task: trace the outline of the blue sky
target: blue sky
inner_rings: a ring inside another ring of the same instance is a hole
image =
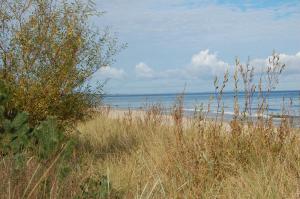
[[[98,27],[108,27],[117,34],[120,42],[127,43],[128,47],[116,57],[116,63],[107,68],[100,69],[94,76],[93,81],[110,78],[105,88],[105,92],[113,94],[120,93],[165,93],[180,92],[186,87],[186,92],[199,92],[212,91],[214,76],[223,74],[226,69],[232,70],[235,58],[238,57],[245,62],[249,56],[253,62],[262,65],[273,50],[277,51],[280,55],[287,68],[281,78],[281,83],[277,88],[281,90],[290,89],[300,89],[300,0],[285,1],[273,0],[252,1],[248,0],[227,1],[223,0],[200,1],[192,0],[97,0],[98,9],[107,13],[93,22]],[[257,71],[262,70],[258,67]]]

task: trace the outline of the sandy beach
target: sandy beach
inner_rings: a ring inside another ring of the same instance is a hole
[[[126,109],[108,108],[104,107],[104,110],[102,106],[102,112],[103,110],[107,112],[109,118],[114,119],[123,119],[127,117],[131,117],[135,120],[136,119],[141,119],[145,120],[147,118],[149,113],[148,114],[146,110],[132,110]],[[175,125],[174,117],[170,114],[161,114],[159,116],[163,125],[172,126],[170,125]],[[192,127],[196,123],[195,119],[191,116],[183,116],[182,121],[182,125],[185,129],[186,128]],[[222,121],[222,126],[226,131],[230,131],[230,125],[228,121]],[[203,121],[202,122],[210,123],[215,122],[211,119],[207,119]]]

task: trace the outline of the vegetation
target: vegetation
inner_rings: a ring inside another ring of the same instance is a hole
[[[152,121],[146,116],[138,116],[133,114],[118,120],[109,119],[106,115],[98,115],[94,120],[78,125],[81,132],[80,140],[88,146],[88,158],[91,166],[88,171],[97,170],[108,176],[114,187],[122,193],[124,198],[251,198],[299,198],[299,174],[300,170],[299,159],[299,129],[294,129],[282,127],[278,128],[272,125],[262,126],[256,124],[239,129],[232,128],[209,121],[192,120],[183,122],[183,126],[169,125],[164,125],[164,116],[152,114]],[[181,137],[175,136],[182,127]]]
[[[107,114],[103,113],[97,115],[93,120],[79,124],[78,144],[75,148],[69,173],[61,180],[57,177],[60,163],[50,159],[47,164],[40,166],[35,156],[26,156],[25,163],[22,168],[16,171],[16,161],[12,156],[3,158],[1,162],[2,181],[1,196],[17,198],[23,195],[27,195],[33,190],[32,197],[71,198],[77,197],[86,198],[129,198],[137,197],[144,198],[250,198],[297,198],[299,189],[300,156],[299,129],[279,128],[272,126],[263,127],[256,125],[245,128],[236,133],[236,129],[228,129],[218,126],[213,123],[194,120],[189,121],[190,128],[183,128],[181,139],[174,135],[178,132],[178,127],[171,125],[163,125],[164,116],[152,114],[151,117],[131,115],[118,119],[110,119]],[[38,183],[38,188],[33,189]]]
[[[101,15],[94,8],[93,1],[76,1],[72,2],[68,1],[36,0],[1,0],[0,6],[0,78],[6,81],[12,94],[11,99],[7,107],[11,113],[15,109],[25,111],[29,114],[31,123],[37,123],[37,121],[45,120],[48,115],[55,116],[61,121],[74,121],[82,118],[87,113],[87,109],[91,107],[94,103],[87,81],[100,67],[108,66],[113,60],[113,56],[117,53],[120,48],[117,44],[116,39],[107,31],[100,31],[94,28],[88,23],[91,17]]]
[[[212,119],[207,117],[211,108],[208,103],[206,112],[203,105],[197,108],[193,118],[184,117],[183,106],[184,95],[179,96],[170,115],[165,115],[162,107],[158,105],[146,107],[144,112],[128,111],[123,115],[116,118],[109,109],[99,109],[90,120],[82,121],[84,116],[91,113],[94,102],[86,82],[98,68],[109,64],[117,51],[116,40],[107,33],[99,34],[88,25],[89,18],[97,14],[93,7],[93,3],[62,1],[40,0],[1,0],[0,5],[0,71],[0,198],[235,198],[300,198],[300,128],[293,128],[292,120],[284,115],[289,110],[283,110],[280,124],[274,125],[271,117],[265,117],[268,113],[268,96],[278,83],[278,78],[285,66],[280,63],[279,56],[275,53],[271,56],[265,72],[257,79],[250,64],[243,65],[237,60],[234,75],[235,107],[233,120],[227,123],[223,121],[224,111],[222,100],[224,90],[230,79],[230,73],[225,73],[223,80],[214,79],[215,91],[214,99],[218,104],[216,117]],[[246,101],[240,102],[237,96],[241,80]],[[252,104],[255,91],[259,93],[260,102],[256,105]],[[255,116],[252,106],[257,106]]]

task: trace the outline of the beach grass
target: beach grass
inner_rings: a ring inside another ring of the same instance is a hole
[[[298,198],[300,189],[300,146],[299,129],[289,127],[287,120],[283,120],[280,126],[275,126],[270,122],[243,124],[239,122],[223,123],[218,121],[195,118],[189,119],[183,117],[176,109],[171,115],[166,116],[156,107],[143,111],[132,111],[110,110],[100,111],[88,120],[77,124],[76,131],[69,132],[69,136],[77,139],[77,147],[73,154],[72,167],[69,176],[61,179],[57,177],[58,168],[61,166],[56,157],[43,164],[39,163],[27,153],[25,164],[21,170],[16,169],[16,160],[5,157],[0,163],[2,182],[0,188],[1,198],[21,198],[25,196],[29,198],[93,198],[91,195],[84,195],[86,189],[82,187],[92,180],[105,179],[107,186],[101,187],[101,182],[98,188],[104,194],[95,196],[94,198]],[[188,123],[182,122],[186,119]]]
[[[286,126],[276,127],[271,124],[259,124],[240,126],[232,123],[230,129],[224,127],[221,123],[198,121],[191,122],[190,128],[183,128],[182,124],[164,125],[161,115],[154,113],[134,114],[127,111],[122,117],[111,119],[100,114],[90,121],[79,124],[80,140],[91,145],[90,160],[94,160],[90,165],[92,169],[108,176],[115,189],[122,193],[125,198],[295,198],[299,197],[300,147],[299,130],[290,128]]]

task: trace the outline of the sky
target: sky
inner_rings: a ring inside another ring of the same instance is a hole
[[[286,68],[280,78],[280,83],[277,87],[278,90],[300,90],[300,0],[215,0],[105,0],[96,0],[97,9],[106,13],[92,23],[94,25],[102,28],[107,26],[118,38],[120,43],[126,43],[128,47],[121,51],[116,57],[116,62],[110,66],[99,70],[93,77],[92,81],[108,81],[104,89],[107,94],[129,94],[162,93],[195,92],[213,92],[213,81],[215,76],[222,77],[225,71],[233,72],[235,59],[239,58],[243,64],[250,58],[250,63],[256,64],[256,75],[262,72],[262,67],[274,50],[279,54],[281,63],[286,64]],[[229,84],[227,90],[233,89]]]

